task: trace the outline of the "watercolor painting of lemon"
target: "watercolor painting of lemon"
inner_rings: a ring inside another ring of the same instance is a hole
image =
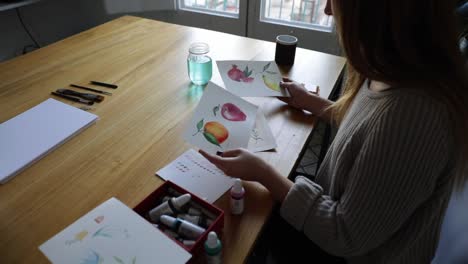
[[[273,80],[267,75],[262,75],[262,78],[265,85],[269,88],[276,91],[280,92],[280,88],[279,83],[278,83]]]
[[[67,245],[71,245],[77,242],[79,242],[83,241],[84,237],[85,239],[89,233],[87,230],[84,230],[80,232],[76,234],[75,233],[74,239],[65,241],[66,246]]]
[[[280,91],[280,87],[278,82],[275,80],[274,76],[278,74],[277,72],[271,71],[267,69],[271,66],[271,62],[268,62],[263,68],[262,75],[262,79],[265,85],[266,86],[271,89],[275,91]]]

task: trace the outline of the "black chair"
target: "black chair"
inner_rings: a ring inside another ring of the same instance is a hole
[[[468,263],[468,187],[468,182],[463,191],[453,193],[442,225],[441,233],[438,247],[434,258],[431,264],[443,264],[447,263],[456,264]]]
[[[461,32],[459,44],[460,45],[460,49],[465,58],[468,59],[468,2],[465,0],[461,1],[460,0],[456,12],[459,17],[461,22]]]

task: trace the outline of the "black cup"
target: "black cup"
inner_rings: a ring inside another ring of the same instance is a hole
[[[295,55],[298,40],[296,37],[289,35],[278,35],[276,39],[276,43],[275,62],[279,65],[294,65]]]

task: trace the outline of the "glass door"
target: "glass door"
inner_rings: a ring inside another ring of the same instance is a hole
[[[338,55],[340,51],[336,36],[333,18],[325,15],[323,11],[327,0],[177,0],[177,11],[172,14],[169,22],[224,32],[274,42],[277,35],[282,34],[291,34],[299,38],[298,46],[305,48]]]
[[[173,20],[177,23],[185,25],[209,29],[234,34],[244,36],[246,36],[247,10],[247,1],[233,0],[177,0],[177,10],[174,15]]]

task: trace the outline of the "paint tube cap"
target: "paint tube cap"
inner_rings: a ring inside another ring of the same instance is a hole
[[[217,235],[214,231],[210,231],[208,235],[205,244],[205,250],[208,255],[214,255],[218,254],[221,250],[222,246],[220,241],[217,236]]]
[[[233,192],[238,194],[239,193],[243,193],[243,189],[242,182],[239,178],[236,178],[234,182],[234,184],[232,188],[232,190]]]
[[[210,231],[212,232],[209,232],[206,243],[208,247],[212,248],[216,247],[218,243],[218,239],[217,235],[214,231]]]
[[[184,206],[186,204],[191,200],[191,195],[187,193],[187,194],[182,195],[178,197],[173,198],[172,202],[175,207],[180,208]]]

